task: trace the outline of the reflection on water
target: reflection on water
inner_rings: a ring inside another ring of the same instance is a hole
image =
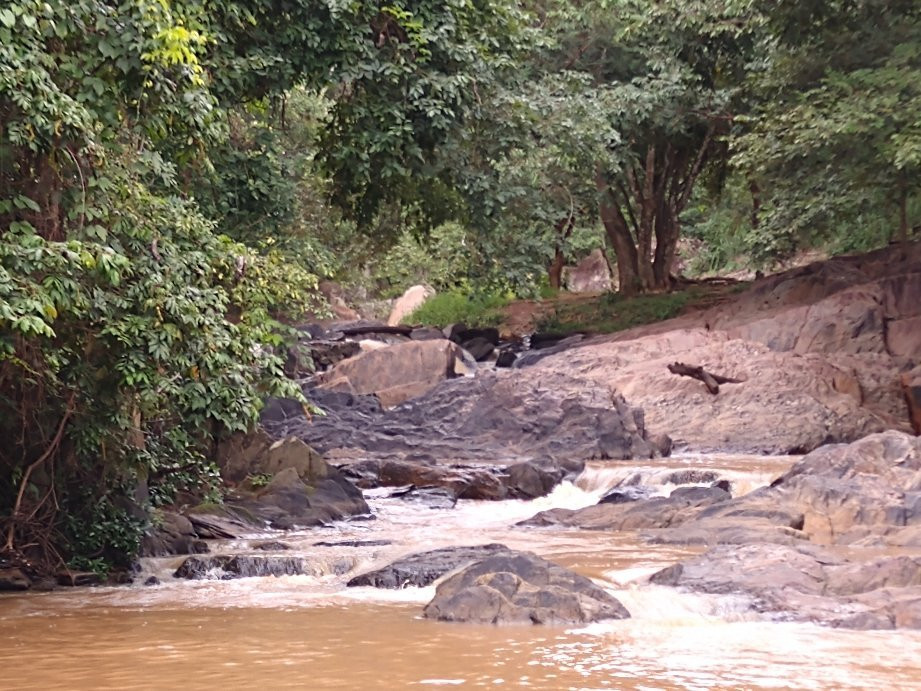
[[[449,686],[554,689],[585,688],[921,688],[921,632],[854,632],[762,620],[749,612],[742,598],[692,595],[644,584],[646,575],[690,553],[678,547],[641,545],[631,534],[513,528],[514,523],[552,505],[573,508],[593,504],[604,491],[638,471],[646,484],[665,478],[669,469],[688,466],[717,468],[736,488],[763,485],[790,464],[790,459],[697,458],[657,462],[643,468],[593,467],[579,480],[536,502],[460,503],[455,511],[436,511],[386,498],[371,498],[378,519],[285,535],[283,539],[318,566],[316,576],[189,582],[169,578],[181,558],[149,560],[145,574],[157,574],[165,584],[152,587],[111,588],[0,597],[0,687],[7,689],[157,689],[272,688],[341,689]],[[582,628],[490,627],[438,623],[420,618],[421,605],[432,597],[433,588],[390,591],[343,588],[349,576],[409,552],[453,544],[473,544],[495,541],[534,551],[592,577],[612,589],[634,616],[631,620],[604,622]],[[332,539],[387,539],[392,545],[360,548],[316,547],[315,542]],[[238,552],[252,549],[246,540],[221,543],[220,552]],[[345,559],[351,572],[337,576]]]

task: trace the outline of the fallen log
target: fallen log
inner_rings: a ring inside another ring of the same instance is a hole
[[[677,375],[690,377],[698,380],[704,383],[710,393],[714,395],[719,394],[719,385],[726,383],[743,383],[744,379],[733,378],[715,374],[708,372],[700,366],[693,366],[678,362],[676,362],[667,366],[670,372]]]
[[[344,327],[333,329],[335,331],[343,334],[347,336],[354,336],[378,333],[383,334],[393,334],[409,336],[415,328],[411,326],[406,326],[371,325],[365,326]]]

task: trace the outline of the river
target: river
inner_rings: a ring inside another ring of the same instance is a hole
[[[673,469],[716,469],[737,495],[769,482],[793,463],[789,457],[692,456],[647,462],[592,463],[574,483],[564,482],[551,495],[534,501],[460,502],[454,510],[434,510],[370,491],[368,499],[378,519],[273,535],[315,565],[315,575],[231,580],[184,581],[170,577],[183,557],[145,560],[138,585],[0,596],[0,689],[215,689],[219,688],[326,689],[465,687],[560,689],[855,688],[921,688],[921,632],[858,632],[770,620],[751,613],[739,596],[702,596],[644,583],[647,575],[692,553],[694,549],[645,544],[632,534],[513,527],[516,522],[549,507],[577,508],[593,504],[608,488],[625,481],[641,481],[667,493],[672,487],[662,482]],[[434,594],[434,587],[392,591],[344,587],[349,577],[417,550],[489,542],[530,550],[597,580],[623,602],[633,618],[578,627],[493,627],[440,623],[421,618],[421,608]],[[213,544],[214,553],[252,553],[252,544],[267,534]],[[386,540],[386,546],[322,547],[315,542]],[[161,579],[161,585],[139,585],[151,574]]]

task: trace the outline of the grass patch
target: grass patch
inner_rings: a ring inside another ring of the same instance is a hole
[[[502,308],[509,303],[510,298],[502,294],[468,294],[455,289],[432,297],[402,321],[408,324],[420,324],[427,326],[443,327],[453,323],[462,323],[471,327],[498,326],[503,319]]]
[[[666,320],[677,316],[691,308],[703,308],[715,303],[727,295],[743,290],[748,284],[741,283],[732,285],[694,285],[682,291],[625,298],[617,293],[610,293],[591,300],[562,303],[538,322],[537,329],[542,332],[563,334],[578,332],[597,334],[618,332],[634,327]]]

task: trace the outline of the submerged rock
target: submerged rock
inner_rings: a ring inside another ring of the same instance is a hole
[[[444,548],[408,555],[382,568],[354,577],[347,583],[348,587],[366,586],[389,589],[397,589],[409,586],[426,587],[445,574],[466,564],[500,553],[507,552],[509,548],[500,544],[487,544],[477,546]]]
[[[629,613],[618,600],[587,578],[528,552],[508,552],[487,557],[469,566],[439,584],[434,599],[423,609],[426,617],[447,621],[500,624],[513,623],[549,624],[553,625],[582,624],[603,619],[629,619]]]

